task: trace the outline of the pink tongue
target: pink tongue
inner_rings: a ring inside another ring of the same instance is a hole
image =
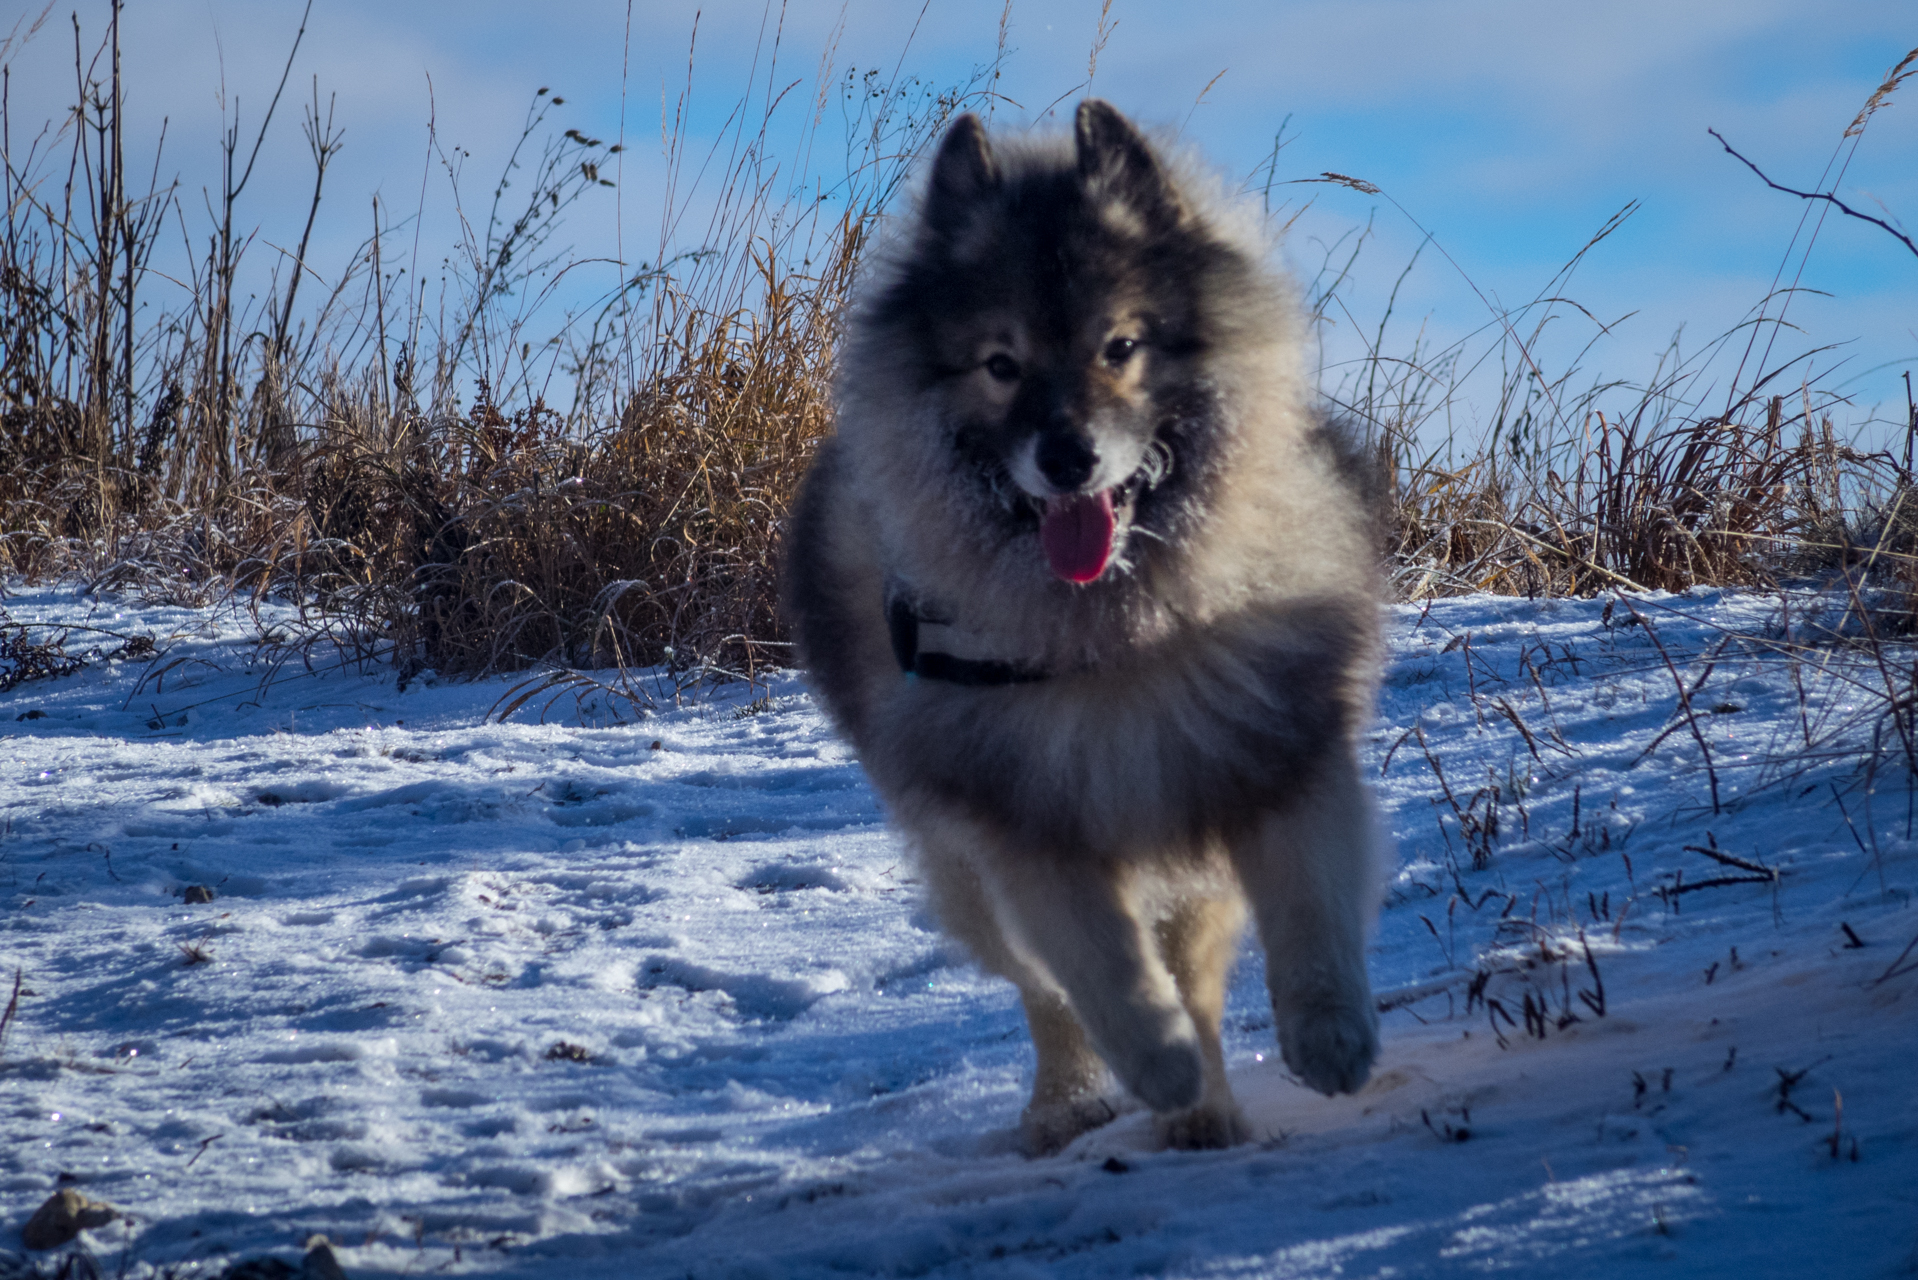
[[[1089,583],[1101,575],[1110,559],[1115,525],[1111,492],[1107,490],[1088,495],[1069,495],[1049,500],[1042,517],[1040,537],[1050,568],[1057,577],[1073,583]]]

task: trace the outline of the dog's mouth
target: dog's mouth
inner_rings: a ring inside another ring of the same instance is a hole
[[[1061,495],[1044,500],[1039,510],[1039,539],[1051,572],[1062,581],[1083,585],[1099,579],[1111,563],[1120,540],[1121,525],[1140,496],[1164,479],[1171,469],[1171,453],[1156,439],[1146,451],[1139,468],[1122,483],[1100,491]]]
[[[1117,524],[1114,508],[1114,488],[1090,494],[1064,495],[1047,500],[1041,514],[1040,540],[1050,568],[1056,577],[1075,584],[1089,583],[1101,576],[1112,558]]]

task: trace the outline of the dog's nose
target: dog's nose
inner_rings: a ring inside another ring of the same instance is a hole
[[[1065,493],[1077,491],[1092,474],[1099,460],[1090,440],[1076,433],[1064,432],[1046,432],[1039,436],[1034,460],[1042,475],[1056,490]]]

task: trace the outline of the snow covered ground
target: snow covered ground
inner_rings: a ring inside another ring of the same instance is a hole
[[[24,984],[0,1049],[0,1251],[47,1196],[69,1185],[127,1215],[80,1238],[106,1274],[204,1276],[326,1233],[354,1278],[431,1272],[586,1277],[1039,1276],[1404,1277],[1514,1270],[1559,1276],[1881,1276],[1918,1270],[1918,949],[1918,850],[1898,751],[1870,783],[1839,749],[1869,738],[1876,668],[1833,646],[1790,660],[1778,598],[1696,593],[1625,604],[1476,597],[1394,610],[1392,667],[1367,752],[1402,856],[1371,959],[1385,1013],[1383,1061],[1363,1094],[1326,1100],[1290,1081],[1276,1058],[1257,953],[1248,949],[1232,988],[1228,1046],[1235,1088],[1263,1141],[1218,1153],[1158,1152],[1138,1111],[1038,1162],[1011,1150],[1032,1055],[1014,996],[943,942],[859,769],[793,676],[706,688],[645,715],[605,695],[529,701],[502,724],[487,714],[518,679],[459,683],[303,663],[260,637],[279,615],[163,608],[19,589],[3,605],[15,624],[77,624],[66,651],[100,650],[84,670],[0,693],[0,998]]]

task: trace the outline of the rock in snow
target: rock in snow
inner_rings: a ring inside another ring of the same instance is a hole
[[[54,1249],[71,1241],[82,1231],[107,1225],[120,1215],[110,1204],[91,1200],[73,1189],[65,1189],[51,1196],[37,1209],[22,1229],[22,1239],[27,1248],[34,1250]]]

